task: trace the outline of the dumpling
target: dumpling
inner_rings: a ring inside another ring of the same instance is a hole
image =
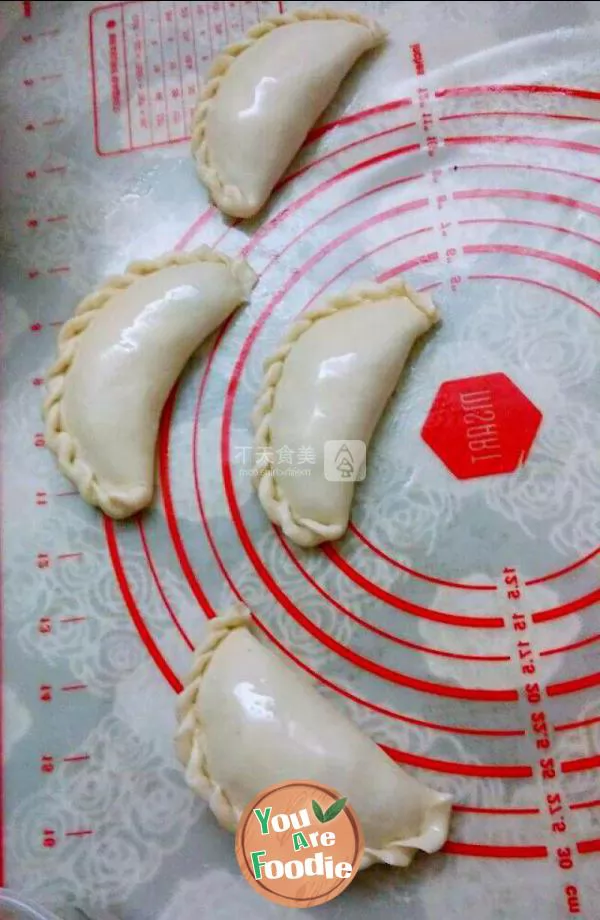
[[[154,261],[138,261],[128,265],[125,275],[109,278],[101,288],[87,296],[61,330],[58,341],[59,358],[48,373],[48,395],[44,404],[47,446],[57,455],[60,470],[74,483],[85,500],[115,518],[125,518],[149,504],[153,496],[155,443],[161,411],[171,388],[194,350],[247,298],[257,279],[249,265],[203,247],[194,252],[167,254]]]
[[[310,128],[333,98],[342,80],[359,57],[382,40],[385,34],[376,23],[356,13],[302,9],[262,21],[250,29],[245,40],[229,46],[214,61],[194,115],[192,146],[199,176],[219,208],[228,215],[245,218],[255,215],[268,199],[275,185],[301,146]]]
[[[321,696],[303,674],[287,667],[276,654],[261,644],[248,629],[250,613],[241,606],[212,622],[208,638],[196,654],[193,670],[176,706],[179,724],[175,748],[184,767],[187,783],[206,801],[222,826],[233,832],[246,805],[264,788],[293,779],[312,780],[334,788],[348,798],[361,824],[366,843],[361,869],[378,862],[407,867],[418,849],[430,853],[440,850],[448,836],[452,797],[429,789],[401,769],[329,701]]]
[[[361,479],[361,446],[349,442],[364,442],[363,455],[387,401],[397,384],[414,341],[436,323],[438,315],[429,298],[414,291],[400,278],[384,284],[369,283],[357,286],[343,294],[326,298],[307,310],[293,326],[276,353],[266,362],[263,388],[254,410],[256,472],[255,481],[260,501],[271,521],[280,526],[288,538],[305,547],[340,538],[347,529],[356,480]],[[282,450],[297,458],[310,449],[314,461],[308,475],[278,476],[273,462]]]

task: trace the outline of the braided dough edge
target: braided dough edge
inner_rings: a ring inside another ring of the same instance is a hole
[[[211,158],[206,137],[206,121],[222,81],[236,58],[270,32],[279,27],[309,20],[337,20],[350,22],[364,27],[372,34],[375,45],[384,39],[385,31],[374,21],[355,12],[340,12],[327,8],[318,10],[302,9],[265,19],[248,30],[244,39],[228,46],[215,58],[208,73],[208,79],[201,92],[194,112],[192,124],[191,147],[199,177],[208,189],[216,205],[227,214],[238,217],[252,216],[253,211],[248,211],[249,205],[239,187],[229,184],[223,184],[216,169],[211,163]]]
[[[56,454],[60,471],[75,484],[85,501],[100,508],[113,518],[121,519],[151,502],[152,492],[138,486],[114,496],[99,483],[93,468],[81,457],[78,441],[63,428],[62,401],[69,370],[76,356],[80,339],[94,319],[98,310],[106,306],[114,296],[129,287],[140,278],[158,272],[164,268],[198,262],[212,262],[226,265],[247,296],[257,280],[254,272],[246,262],[233,259],[206,246],[202,246],[188,253],[169,252],[153,260],[137,260],[126,266],[125,274],[109,277],[100,288],[86,296],[76,307],[73,317],[64,324],[58,337],[58,358],[47,373],[48,392],[43,405],[43,414],[46,424],[45,436],[47,446]]]
[[[251,613],[243,604],[236,604],[225,614],[210,622],[208,634],[204,642],[196,651],[192,670],[185,681],[185,686],[178,698],[176,709],[178,728],[174,739],[177,756],[184,767],[186,783],[206,801],[222,827],[234,833],[243,809],[236,808],[222,789],[211,777],[208,766],[205,731],[196,711],[196,703],[202,687],[202,681],[216,651],[232,632],[239,628],[249,628],[251,620]],[[404,840],[392,840],[378,848],[366,847],[359,868],[363,869],[377,862],[398,866],[409,866],[418,848],[432,854],[445,843],[452,797],[438,792],[423,816],[423,829],[415,837]],[[445,830],[436,827],[441,822]]]
[[[392,297],[402,297],[407,299],[428,318],[431,326],[438,321],[439,315],[429,297],[418,293],[400,277],[384,284],[368,282],[354,286],[344,293],[325,298],[314,307],[305,311],[301,319],[295,322],[277,350],[264,364],[265,374],[262,387],[253,411],[252,419],[255,430],[254,451],[261,450],[263,454],[272,447],[270,419],[274,404],[277,385],[283,373],[286,359],[300,337],[316,322],[345,309],[362,306]],[[325,541],[331,541],[341,538],[346,528],[342,525],[321,523],[311,519],[297,517],[287,499],[282,496],[277,479],[273,474],[273,463],[267,459],[263,464],[257,465],[253,479],[258,492],[259,499],[270,520],[277,525],[295,542],[304,547],[311,547]]]
[[[176,712],[179,726],[175,736],[175,745],[178,758],[185,768],[185,778],[188,785],[206,801],[221,825],[234,833],[241,813],[236,809],[219,786],[212,779],[208,769],[204,729],[195,710],[196,699],[201,691],[202,680],[216,650],[232,631],[249,626],[251,618],[250,611],[240,603],[232,607],[228,613],[218,617],[210,623],[208,636],[203,644],[196,650],[193,668],[186,680],[184,689],[178,698]]]

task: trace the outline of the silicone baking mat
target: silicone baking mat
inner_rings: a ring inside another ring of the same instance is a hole
[[[231,839],[186,788],[172,750],[174,697],[207,621],[237,597],[252,607],[269,641],[313,677],[398,763],[457,800],[446,851],[402,871],[369,869],[318,916],[440,920],[476,910],[479,918],[600,917],[600,722],[598,649],[600,640],[600,164],[599,3],[348,3],[382,18],[391,33],[387,48],[362,62],[297,158],[260,222],[225,224],[195,178],[187,140],[198,79],[217,50],[279,4],[161,2],[1,4],[2,297],[3,305],[3,868],[5,883],[59,910],[76,903],[130,920],[284,916],[284,911],[253,894],[238,872]],[[261,276],[254,297],[187,367],[164,412],[157,453],[158,492],[151,512],[116,525],[82,503],[45,449],[39,408],[58,329],[90,287],[134,258],[204,243],[246,256]],[[364,278],[387,279],[401,272],[418,288],[431,290],[444,320],[413,357],[374,439],[346,538],[309,553],[287,542],[265,519],[248,478],[251,406],[260,385],[262,365],[292,319],[319,294]]]

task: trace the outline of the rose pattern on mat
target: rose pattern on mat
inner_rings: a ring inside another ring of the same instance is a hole
[[[153,877],[164,860],[181,848],[189,830],[198,819],[202,806],[187,787],[177,766],[158,754],[153,745],[139,741],[132,729],[111,714],[101,721],[84,743],[91,759],[79,771],[74,764],[62,764],[48,777],[40,790],[22,801],[11,816],[7,857],[13,886],[33,898],[38,897],[48,904],[47,879],[52,876],[51,899],[55,904],[92,902],[104,906],[125,900],[136,888]],[[80,838],[67,835],[81,829],[93,829],[93,834]],[[50,830],[56,844],[43,846]]]
[[[59,41],[39,40],[10,51],[0,77],[4,109],[14,122],[3,138],[3,179],[12,197],[2,232],[11,242],[10,261],[25,281],[3,293],[6,319],[2,441],[8,473],[4,490],[4,621],[11,675],[4,702],[8,713],[7,855],[9,883],[50,905],[91,902],[123,917],[185,920],[202,903],[218,918],[284,915],[266,902],[251,903],[233,858],[231,839],[186,788],[172,753],[173,694],[139,640],[110,567],[101,517],[73,495],[48,452],[30,446],[41,428],[38,385],[55,355],[55,333],[82,295],[131,259],[170,249],[207,205],[182,144],[138,155],[99,159],[93,148],[87,40],[91,3],[65,5],[35,4],[31,29],[58,27]],[[409,270],[415,284],[443,282],[436,293],[443,321],[413,359],[371,443],[367,480],[356,489],[353,523],[376,547],[406,567],[461,582],[497,583],[503,550],[517,547],[525,578],[565,565],[600,543],[597,388],[600,327],[596,318],[547,290],[469,278],[469,274],[493,272],[500,258],[459,253],[452,264],[431,263]],[[225,609],[233,598],[204,536],[194,488],[192,451],[196,449],[201,492],[211,531],[231,577],[260,620],[303,662],[351,693],[400,713],[451,723],[450,707],[360,671],[309,634],[269,593],[244,552],[231,518],[221,479],[220,438],[225,397],[234,363],[262,310],[319,248],[385,208],[437,193],[428,177],[386,190],[338,213],[279,255],[279,250],[326,210],[387,182],[432,167],[425,150],[359,170],[282,218],[251,253],[252,265],[264,274],[249,304],[238,311],[214,355],[193,447],[193,412],[213,342],[193,359],[178,389],[169,441],[169,470],[177,521],[196,576],[214,609]],[[482,14],[455,3],[405,4],[401,24],[383,2],[369,5],[389,22],[398,52],[350,85],[333,116],[387,102],[415,88],[409,43],[422,40],[430,86],[538,82],[594,88],[589,65],[598,49],[591,5],[515,3],[494,2]],[[346,648],[428,679],[491,689],[519,684],[514,662],[484,665],[402,650],[365,629],[370,624],[424,645],[462,653],[509,653],[505,630],[481,633],[416,619],[368,595],[320,552],[287,547],[319,586],[366,625],[347,617],[301,575],[258,507],[249,480],[233,469],[236,497],[254,546],[277,583],[309,620]],[[482,917],[525,916],[530,891],[544,920],[563,920],[551,861],[481,860],[442,856],[417,860],[409,874],[376,869],[360,875],[345,898],[325,909],[332,917],[401,914],[412,920],[459,920],[477,902]],[[456,482],[421,440],[420,427],[441,381],[501,370],[508,373],[545,415],[527,465],[511,476]],[[339,269],[400,232],[417,229],[415,213],[350,238],[291,287],[258,335],[241,378],[234,408],[230,447],[253,436],[249,413],[263,377],[262,361],[277,348],[290,323],[322,284],[340,290],[348,281],[373,276],[447,243],[437,225],[443,215],[434,201],[422,213],[432,233],[380,250],[332,282]],[[597,218],[588,210],[494,198],[448,201],[450,220],[485,218],[489,223],[455,228],[457,245],[509,243],[545,249],[596,266],[597,246],[579,236],[500,223],[512,219],[536,219],[598,238]],[[595,188],[589,180],[540,170],[540,150],[517,145],[441,147],[437,166],[485,166],[454,171],[442,189],[450,194],[487,187],[543,191],[589,203]],[[362,160],[423,139],[417,105],[340,126],[303,151],[296,168],[380,131],[394,131],[337,153],[284,188],[264,216],[268,218]],[[411,754],[470,764],[517,761],[520,739],[497,742],[412,726],[319,687],[375,740]],[[497,594],[429,586],[377,555],[352,532],[334,550],[379,587],[429,606],[468,613],[506,613]],[[162,603],[135,523],[116,526],[117,540],[133,597],[154,640],[178,677],[186,672],[192,656]],[[193,642],[201,640],[206,622],[173,551],[160,491],[153,509],[141,521],[161,589]],[[89,765],[60,764],[51,776],[40,773],[38,761],[52,721],[34,693],[45,679],[88,684],[88,704],[66,710],[74,749],[94,755]],[[531,782],[469,777],[410,767],[426,783],[453,792],[458,803],[484,808],[537,807],[540,792]],[[440,134],[536,134],[595,144],[594,125],[486,116],[440,124]],[[482,843],[535,844],[546,840],[539,819],[456,813],[451,838]],[[596,306],[598,282],[545,262],[506,256],[503,269],[554,284]],[[438,98],[435,116],[504,107],[556,114],[556,96]],[[598,578],[594,563],[572,578],[527,588],[527,610],[553,608]],[[595,609],[535,627],[536,648],[564,645],[594,633]],[[596,671],[593,644],[586,656],[556,653],[539,664],[544,681],[558,681]],[[600,749],[598,725],[557,733],[556,756],[561,761],[594,756]],[[543,149],[545,168],[593,174],[593,157],[583,152]],[[564,777],[570,801],[594,800],[594,770],[579,771]],[[592,697],[576,694],[564,701],[564,721],[596,718]],[[597,838],[600,809],[573,811],[576,839]],[[578,865],[587,910],[599,886],[596,860],[590,855]],[[227,225],[214,214],[186,246],[217,242]],[[22,80],[63,71],[63,82],[48,82],[40,104]],[[232,229],[219,247],[233,255],[249,242],[249,229]],[[50,132],[20,130],[24,111],[35,120],[66,118]],[[41,635],[39,620],[80,615],[87,620]],[[22,233],[28,219],[64,213],[69,221]],[[28,280],[26,272],[68,263],[69,274]],[[475,723],[479,705],[455,704],[455,722]],[[111,106],[109,68],[97,74],[101,106]],[[569,112],[597,116],[597,103],[564,100]],[[88,818],[96,827],[91,838],[65,838]],[[59,844],[42,847],[44,827],[55,829]],[[63,179],[42,172],[53,164],[67,169]],[[49,553],[50,567],[37,568],[37,553]],[[74,551],[84,556],[59,564],[56,557]],[[448,280],[458,272],[463,280],[454,294]],[[489,171],[491,157],[507,169]]]

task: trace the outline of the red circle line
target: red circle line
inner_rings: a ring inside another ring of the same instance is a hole
[[[597,177],[582,173],[555,167],[544,166],[536,164],[520,163],[503,163],[485,162],[487,163],[463,164],[456,164],[456,171],[467,170],[486,170],[491,169],[495,170],[520,169],[537,172],[547,173],[585,180],[600,184],[600,177]]]
[[[593,237],[571,229],[537,221],[512,218],[478,218],[462,219],[456,222],[460,226],[467,226],[485,224],[504,224],[520,226],[540,228],[567,235],[589,242],[595,245],[600,245],[600,238]]]
[[[323,162],[359,145],[415,126],[417,122],[407,122],[372,134],[337,148],[306,164],[295,172],[285,175],[275,188],[276,192],[291,181]],[[301,149],[305,148],[327,133],[338,127],[357,122],[373,115],[396,110],[411,103],[411,99],[400,99],[356,113],[326,124],[309,133]],[[219,211],[210,203],[207,208],[199,218],[191,225],[175,246],[176,251],[182,250],[212,216],[219,216]],[[238,219],[226,226],[216,245],[234,228],[243,222]]]
[[[491,84],[489,85],[476,85],[446,88],[439,89],[435,93],[436,98],[448,98],[469,97],[477,95],[502,95],[507,94],[554,95],[565,97],[600,101],[600,92],[588,89],[540,84]]]
[[[600,207],[579,200],[574,198],[553,193],[540,192],[518,189],[491,188],[491,189],[480,188],[473,190],[462,190],[454,192],[452,196],[454,200],[494,199],[498,198],[512,200],[535,201],[554,204],[591,214],[596,217],[600,217]]]
[[[521,249],[518,250],[519,254],[521,254]],[[536,251],[535,254],[537,255],[539,251]],[[578,267],[580,264],[582,263],[578,263]],[[532,254],[528,252],[527,254]],[[569,267],[571,267],[570,265]]]
[[[275,308],[303,275],[319,261],[353,235],[402,211],[418,207],[423,207],[428,203],[428,199],[420,199],[415,202],[410,202],[372,217],[331,241],[309,258],[272,298],[252,328],[243,346],[245,350],[243,364],[262,327]],[[504,628],[504,619],[500,617],[469,618],[451,614],[441,613],[439,617],[436,612],[396,597],[392,606],[399,607],[404,611],[426,618],[468,628],[483,626],[490,628]],[[420,260],[414,260],[381,276],[379,280],[384,280],[406,269]],[[429,254],[426,258],[430,261],[436,254]],[[244,248],[246,252],[255,238]],[[273,258],[267,268],[274,262]]]
[[[468,764],[446,761],[406,752],[400,752],[381,743],[382,750],[396,762],[421,768],[467,776],[482,778],[523,779],[533,777],[533,769],[530,765],[474,764]]]
[[[119,553],[114,521],[104,516],[105,534],[109,555],[122,596],[139,636],[159,671],[175,692],[180,693],[183,689],[183,684],[168,664],[145,622],[133,595]],[[479,729],[468,727],[451,727],[407,716],[365,700],[338,686],[312,669],[298,658],[279,641],[254,614],[253,619],[274,645],[302,669],[324,685],[350,700],[382,715],[414,725],[454,734],[495,737],[516,737],[526,735],[524,730]],[[188,568],[184,573],[195,594],[199,591],[205,596],[196,580],[188,558]],[[179,543],[183,546],[175,516],[172,521]],[[244,599],[228,576],[228,580],[238,598],[245,603]],[[159,463],[168,462],[168,451],[161,451]],[[208,619],[215,616],[214,610],[210,607],[204,611]],[[388,751],[400,757],[404,753],[390,747]],[[447,767],[443,772],[451,772],[450,762],[438,761]],[[163,427],[163,438],[168,442],[168,427]],[[434,765],[437,761],[428,761],[428,769],[438,769]],[[168,468],[162,478],[168,482]],[[176,387],[170,397],[173,401],[176,394]],[[489,770],[496,770],[495,765],[490,765]],[[485,769],[485,765],[478,765],[479,770]],[[217,350],[213,347],[211,359]],[[169,510],[173,512],[172,504]]]
[[[279,530],[274,528],[276,536],[284,551],[303,576],[326,600],[342,613],[362,627],[390,641],[423,653],[458,660],[486,662],[502,662],[511,660],[510,655],[494,655],[496,656],[462,654],[420,645],[390,633],[362,619],[339,602],[322,587],[318,583],[305,568],[294,554]]]
[[[424,608],[394,594],[373,582],[352,566],[332,544],[323,545],[322,550],[329,560],[351,580],[365,591],[388,605],[427,620],[453,626],[468,628],[504,628],[505,624],[504,618],[500,616],[468,616]]]
[[[453,727],[418,719],[404,715],[361,698],[338,686],[313,670],[282,645],[261,621],[255,617],[258,626],[281,651],[311,676],[341,695],[382,715],[411,724],[453,734],[492,737],[520,737],[527,733],[522,729],[482,729],[470,727]],[[199,483],[197,442],[199,430],[199,418],[202,400],[209,377],[212,365],[225,329],[222,328],[210,352],[202,377],[195,409],[193,462],[196,497],[204,530],[214,557],[223,576],[237,599],[247,605],[246,600],[238,589],[224,564],[214,540],[205,511]],[[159,453],[159,462],[161,466],[161,482],[168,477],[168,426],[161,430],[162,443]],[[196,577],[186,555],[187,565],[183,568],[186,579],[190,582],[193,591],[199,589]],[[173,505],[164,510],[171,520],[169,526],[175,531],[179,531]],[[180,535],[177,533],[176,552],[185,551]]]
[[[495,585],[477,585],[471,584],[467,585],[436,578],[419,572],[394,560],[369,542],[355,526],[350,523],[350,528],[360,540],[370,547],[372,551],[379,555],[398,568],[418,578],[431,583],[464,590],[477,590],[494,591],[498,589]],[[376,253],[381,251],[396,243],[423,233],[432,231],[434,227],[424,227],[388,240],[354,260],[320,287],[311,297],[304,309],[308,308],[327,288],[350,269]]]
[[[547,846],[537,845],[514,845],[506,846],[471,843],[448,840],[440,852],[451,855],[470,856],[479,858],[504,859],[547,859],[549,854]]]
[[[557,261],[569,268],[585,273],[594,271],[583,263],[569,259],[565,259],[559,255],[527,247],[515,246],[503,244],[495,244],[483,246],[463,246],[464,253],[473,253],[497,251],[507,251],[516,255],[523,255],[553,261]],[[331,561],[344,571],[349,577],[370,593],[390,604],[394,596],[366,578],[350,566],[332,546],[326,546],[324,551]],[[469,626],[474,625],[475,618],[464,618]],[[577,300],[583,305],[589,308],[590,304]],[[387,275],[394,274],[397,270],[386,273]],[[251,332],[246,342],[249,343],[251,338]],[[505,625],[502,619],[500,624]],[[401,271],[404,266],[399,269]]]
[[[295,621],[324,645],[344,659],[381,678],[416,690],[454,698],[480,701],[515,702],[518,698],[518,692],[514,689],[491,690],[480,688],[467,688],[441,684],[397,672],[346,648],[308,619],[296,605],[290,601],[273,578],[255,549],[246,528],[237,503],[229,458],[229,440],[234,401],[243,369],[253,344],[265,320],[269,316],[280,293],[274,296],[252,328],[244,342],[230,378],[225,398],[221,443],[221,462],[225,492],[232,519],[243,547],[259,576],[271,594]],[[425,618],[437,618],[432,612],[423,608]],[[303,272],[299,272],[287,285],[291,286]],[[319,257],[317,252],[304,266]],[[473,619],[465,618],[471,626]],[[326,553],[331,552],[328,546]],[[402,271],[403,265],[397,270]]]
[[[590,116],[546,112],[497,110],[491,110],[487,111],[475,111],[455,113],[442,116],[437,120],[443,123],[453,121],[484,117],[514,117],[520,120],[528,118],[544,118],[558,120],[578,122],[596,123],[600,122],[600,119]]]
[[[190,651],[194,651],[194,646],[186,632],[183,628],[165,592],[157,572],[149,547],[146,536],[142,518],[137,515],[137,524],[143,550],[152,578],[163,604],[167,611],[175,627]]]
[[[580,649],[600,641],[600,634],[595,634],[572,643],[557,647],[556,647],[539,652],[540,657],[544,657]]]
[[[593,178],[591,177],[586,177],[589,178]],[[594,181],[596,181],[595,179]],[[504,164],[503,163],[503,165],[504,165]],[[318,675],[317,674],[317,676],[318,676]]]
[[[600,154],[600,146],[565,140],[560,140],[534,135],[465,135],[461,136],[446,136],[444,143],[448,146],[479,145],[493,144],[514,146],[518,145],[556,149],[564,149],[594,155]]]
[[[164,657],[144,620],[130,588],[120,556],[116,537],[114,521],[104,515],[104,523],[105,537],[110,559],[120,591],[133,623],[144,645],[155,664],[165,679],[176,693],[180,693],[183,689],[183,685]]]
[[[348,530],[352,533],[373,552],[396,568],[414,577],[436,585],[455,589],[459,589],[479,591],[497,591],[497,585],[471,584],[465,584],[442,579],[422,573],[394,559],[364,535],[355,524],[351,521],[349,525]]]
[[[527,808],[512,808],[480,807],[457,804],[453,804],[453,811],[457,813],[476,814],[495,816],[499,815],[530,816],[535,816],[540,814],[540,809],[535,807]]]
[[[480,247],[476,246],[466,246],[462,248],[466,254],[482,252],[503,251],[509,252],[516,255],[525,255],[558,263],[572,269],[588,274],[598,275],[600,278],[600,273],[595,273],[593,269],[583,263],[563,257],[559,254],[545,252],[544,250],[537,250],[529,247],[511,246],[504,244],[500,245],[492,245]],[[569,203],[570,206],[577,206],[573,199],[561,199],[560,203]],[[325,248],[327,252],[331,251],[335,246],[335,240],[329,243]],[[578,301],[587,308],[593,310],[590,305],[582,301]],[[375,593],[372,587],[373,583],[369,583],[368,589],[371,593]],[[549,199],[545,197],[541,200],[549,200],[553,203],[557,203],[551,196]],[[390,276],[396,273],[397,269],[387,273],[386,276]],[[264,322],[264,312],[258,322]],[[472,619],[468,621],[469,625],[475,625]],[[293,285],[288,283],[286,292]],[[331,548],[327,548],[326,552],[331,553]],[[313,257],[313,260],[320,255],[318,253]],[[384,600],[388,601],[389,592]],[[334,554],[332,561],[337,560]],[[363,583],[362,587],[366,587]],[[381,595],[377,595],[382,599]],[[507,190],[510,192],[514,190]]]
[[[216,612],[196,577],[180,533],[176,517],[169,475],[168,469],[169,457],[169,435],[176,396],[179,386],[179,380],[175,385],[168,399],[163,411],[158,438],[158,465],[161,494],[167,527],[178,559],[187,582],[196,600],[207,618],[211,619],[216,616]],[[220,336],[225,331],[223,327]]]
[[[600,553],[600,546],[585,556],[570,565],[556,571],[535,579],[524,582],[527,586],[531,586],[549,581],[561,577],[574,571],[593,559]]]

